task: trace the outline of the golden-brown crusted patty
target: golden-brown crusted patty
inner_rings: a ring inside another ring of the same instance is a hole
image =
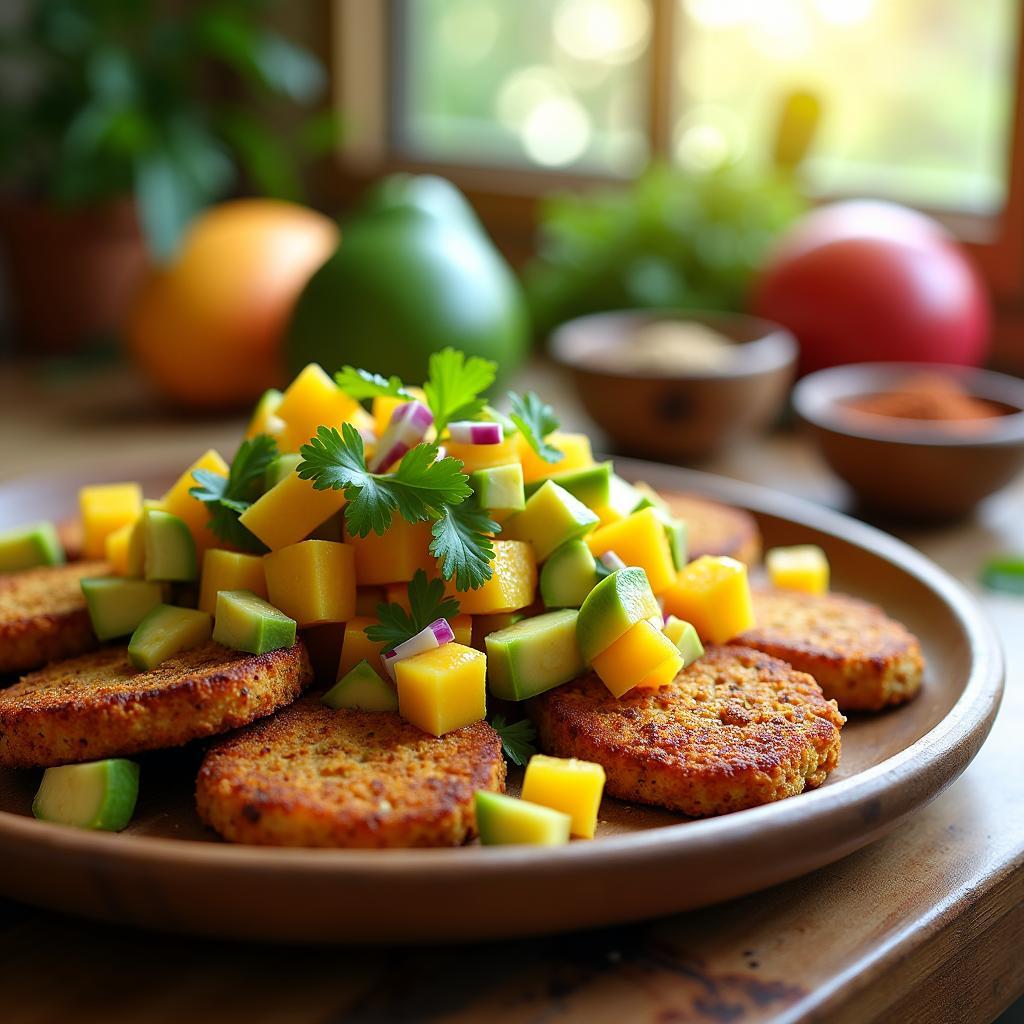
[[[38,568],[7,575],[0,575],[0,674],[27,671],[52,661],[77,655],[98,647],[79,582],[83,577],[108,575],[110,566],[103,562],[79,562],[74,564]]]
[[[753,593],[755,627],[738,637],[735,642],[766,652],[813,676],[827,697],[836,700],[841,710],[876,710],[911,699],[921,688],[924,664],[919,642],[903,625],[891,619],[878,607],[842,594],[813,595],[783,591],[766,590]]]
[[[305,646],[300,641],[290,648],[256,656],[228,649],[213,641],[168,660],[151,671],[138,672],[129,663],[125,647],[109,648],[51,665],[26,677],[0,694],[0,767],[41,767],[99,759],[174,746],[245,725],[296,699],[313,678]]]
[[[215,745],[206,756],[197,779],[196,797],[199,816],[229,841],[267,845],[377,848],[459,845],[475,833],[474,792],[479,789],[503,791],[506,771],[499,735],[483,720],[436,739],[403,720],[395,713],[329,709],[315,695],[299,701],[277,715]]]
[[[691,560],[706,555],[730,556],[749,565],[757,561],[761,553],[761,536],[755,518],[744,510],[714,502],[694,495],[665,493],[664,497],[674,515],[687,522],[688,556]]]
[[[529,711],[537,726],[541,748],[549,754],[595,761],[605,767],[607,793],[620,799],[661,806],[694,817],[712,816],[775,801],[820,785],[838,763],[843,718],[810,676],[760,652],[734,646],[710,647],[705,656],[679,674],[673,682],[656,690],[634,690],[617,700],[593,674],[531,700]]]

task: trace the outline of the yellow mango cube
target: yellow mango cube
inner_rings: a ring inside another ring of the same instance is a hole
[[[341,509],[345,505],[344,491],[330,489],[316,490],[311,481],[303,480],[293,471],[258,499],[239,517],[239,521],[273,551],[302,541],[316,528]]]
[[[646,619],[632,626],[606,649],[593,658],[592,668],[616,699],[637,686],[656,687],[670,681],[682,667],[683,661],[681,654],[672,642],[662,631]]]
[[[111,567],[111,571],[114,575],[125,576],[129,575],[129,549],[132,533],[135,527],[135,521],[124,525],[107,535],[105,542],[105,558]]]
[[[189,494],[189,489],[198,486],[191,473],[199,468],[227,477],[230,467],[216,450],[210,449],[197,459],[180,477],[160,500],[159,504],[163,510],[179,517],[187,524],[195,542],[198,556],[208,548],[221,546],[223,542],[206,526],[210,519],[210,512],[203,503]]]
[[[589,534],[585,539],[592,553],[597,557],[613,550],[627,566],[636,566],[645,569],[652,591],[656,594],[662,593],[674,584],[677,574],[670,545],[663,524],[654,508],[648,507],[598,529]]]
[[[465,614],[459,614],[448,621],[454,634],[456,642],[465,646],[472,646],[472,616]]]
[[[703,556],[685,566],[679,573],[676,583],[662,594],[665,612],[690,622],[705,642],[722,643],[753,627],[754,618],[746,565],[736,560],[723,556]]]
[[[366,628],[379,622],[375,617],[357,616],[346,622],[337,674],[338,681],[361,661],[365,659],[379,676],[384,679],[388,679],[380,659],[384,645],[370,640],[366,634]]]
[[[429,546],[432,539],[430,522],[410,523],[394,513],[391,525],[382,536],[372,532],[363,538],[347,534],[346,540],[355,550],[357,576],[361,586],[397,583],[406,583],[411,580],[418,569],[425,569],[430,576],[437,575],[434,560],[429,553]]]
[[[299,627],[348,621],[355,616],[356,581],[353,549],[348,544],[318,540],[306,540],[274,551],[264,556],[264,567],[269,602],[286,615],[294,619]]]
[[[579,433],[566,433],[554,432],[547,439],[549,443],[563,452],[562,458],[554,463],[545,462],[530,446],[520,434],[514,435],[520,460],[523,466],[524,483],[529,483],[556,474],[585,468],[594,464],[590,440],[587,435]]]
[[[493,545],[495,554],[492,563],[492,576],[483,586],[474,590],[456,591],[454,578],[446,583],[446,593],[459,601],[461,613],[469,615],[488,614],[513,611],[530,605],[534,599],[537,583],[537,568],[536,557],[532,546],[527,542],[494,540]]]
[[[824,594],[828,592],[830,579],[830,567],[824,552],[821,548],[815,545],[798,545],[789,547],[779,547],[768,550],[765,555],[765,562],[770,581],[775,588],[813,594]]]
[[[83,487],[79,493],[80,512],[83,531],[83,556],[88,559],[101,559],[105,557],[107,537],[124,526],[132,524],[142,514],[142,488],[136,483],[118,483]]]
[[[263,558],[258,555],[244,554],[223,549],[209,548],[203,554],[200,591],[198,605],[199,609],[212,614],[216,613],[217,594],[221,591],[247,590],[266,600],[268,596]]]
[[[343,422],[352,421],[357,410],[361,410],[359,404],[339,388],[331,377],[317,363],[311,363],[304,368],[287,388],[273,413],[287,424],[286,445],[289,450],[296,450],[313,436],[320,425],[340,427]]]
[[[399,661],[395,664],[400,714],[402,718],[426,732],[438,737],[484,718],[486,713],[486,655],[460,643],[450,642],[427,652]]]
[[[478,470],[520,462],[519,445],[516,439],[519,435],[514,435],[497,444],[476,444],[445,441],[444,445],[447,455],[463,462],[463,473],[469,474]]]
[[[570,831],[573,836],[593,839],[596,829],[597,819],[605,783],[605,771],[600,764],[571,758],[565,759],[538,754],[531,757],[526,769],[522,790],[522,799],[568,814],[571,819]]]

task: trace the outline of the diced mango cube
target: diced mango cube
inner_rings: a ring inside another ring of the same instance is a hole
[[[518,442],[516,440],[517,434],[497,444],[475,444],[446,441],[444,445],[447,455],[463,461],[463,473],[469,474],[478,470],[520,462]]]
[[[450,642],[432,650],[397,662],[395,668],[399,700],[399,713],[406,720],[432,735],[440,736],[482,719],[486,713],[485,679],[486,675],[486,658],[484,654],[456,642]]]
[[[460,614],[450,619],[449,622],[455,637],[456,642],[465,646],[472,646],[473,621],[471,616],[466,614]]]
[[[568,814],[571,819],[571,835],[593,839],[596,829],[597,819],[605,782],[605,771],[600,764],[571,758],[565,759],[537,754],[531,757],[526,769],[522,790],[522,799]]]
[[[198,554],[202,554],[207,548],[220,546],[224,543],[207,526],[211,516],[204,503],[189,494],[191,488],[198,486],[192,474],[195,470],[202,469],[227,477],[229,466],[216,450],[210,449],[197,459],[179,478],[160,500],[160,508],[184,520],[193,536]]]
[[[311,363],[304,368],[288,387],[274,410],[274,414],[287,424],[286,447],[290,450],[296,450],[313,436],[320,425],[339,427],[344,422],[353,420],[357,410],[361,410],[359,404],[339,388],[331,377],[317,363]]]
[[[529,605],[533,602],[537,584],[537,569],[536,558],[532,546],[526,542],[496,540],[492,542],[495,554],[492,563],[492,576],[483,586],[474,590],[456,591],[454,576],[446,585],[446,593],[459,601],[461,613],[471,615],[511,612]]]
[[[692,623],[703,640],[712,643],[722,643],[751,628],[755,624],[746,566],[737,560],[723,556],[703,556],[688,564],[678,575],[677,582],[662,595],[666,612]]]
[[[371,642],[366,634],[366,628],[379,622],[376,618],[365,616],[358,616],[351,619],[346,623],[337,675],[337,680],[341,679],[361,661],[365,659],[381,678],[387,678],[380,659],[384,644]]]
[[[294,471],[264,494],[239,516],[239,521],[272,550],[300,542],[332,515],[339,511],[345,504],[344,491],[331,489],[316,490],[311,481],[300,479]]]
[[[776,588],[814,594],[828,593],[830,573],[829,564],[823,550],[815,545],[798,545],[789,547],[779,547],[768,550],[765,555],[765,563],[771,583]]]
[[[129,550],[132,533],[135,528],[135,521],[124,525],[107,535],[105,542],[105,557],[114,575],[129,576]]]
[[[119,483],[83,487],[79,493],[79,498],[83,535],[83,554],[86,559],[103,559],[106,553],[106,538],[125,525],[132,524],[141,515],[143,498],[140,486],[136,483]]]
[[[594,464],[590,440],[587,435],[579,433],[566,433],[554,432],[546,439],[550,444],[562,451],[563,457],[554,463],[547,463],[535,452],[521,434],[514,435],[520,460],[523,466],[524,481],[527,483],[556,474],[584,468]]]
[[[198,606],[201,610],[215,615],[218,591],[226,590],[247,590],[264,599],[268,598],[263,558],[258,555],[245,554],[211,547],[203,554],[200,592]]]
[[[364,538],[347,534],[346,540],[355,550],[357,575],[360,585],[373,585],[397,583],[406,583],[411,580],[418,569],[425,569],[431,577],[436,575],[435,561],[429,553],[432,522],[409,523],[396,513],[392,519],[391,526],[381,535],[371,532]]]
[[[350,620],[355,616],[356,581],[353,549],[348,544],[319,540],[307,540],[275,550],[263,558],[268,596],[271,603],[291,618],[301,627]]]
[[[669,638],[648,620],[642,620],[632,626],[606,649],[593,658],[592,667],[611,693],[618,698],[635,687],[657,687],[669,682],[682,667],[683,661],[681,654]]]
[[[663,525],[655,508],[645,508],[618,521],[602,527],[589,534],[585,539],[592,553],[597,557],[613,550],[627,566],[636,566],[644,569],[653,592],[658,595],[673,585],[677,575],[670,545]]]

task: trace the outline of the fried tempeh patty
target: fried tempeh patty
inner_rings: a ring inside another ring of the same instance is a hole
[[[634,690],[617,700],[593,674],[531,700],[528,712],[537,724],[541,748],[548,754],[594,761],[605,767],[607,794],[625,800],[656,805],[694,817],[712,816],[775,801],[821,785],[838,763],[843,717],[810,676],[760,652],[736,646],[713,647],[668,685],[655,690]]]
[[[692,560],[704,555],[729,556],[750,565],[759,559],[762,545],[760,532],[753,516],[744,510],[714,502],[694,495],[665,493],[664,497],[674,515],[687,523],[688,557]]]
[[[755,627],[738,637],[735,642],[766,652],[813,676],[828,698],[835,699],[842,710],[876,710],[910,700],[921,688],[924,662],[918,640],[903,625],[888,617],[879,607],[841,594],[814,595],[768,589],[753,594]]]
[[[109,566],[103,562],[79,562],[72,564],[38,568],[0,576],[0,674],[28,671],[58,659],[76,656],[96,648],[99,644],[93,631],[80,584],[82,578],[109,574]]]
[[[304,644],[256,656],[230,650],[213,641],[164,662],[152,671],[138,672],[129,664],[125,647],[109,648],[56,664],[31,674],[0,694],[0,767],[41,767],[106,758],[175,746],[247,724],[296,699],[313,679]]]
[[[475,834],[474,792],[480,788],[503,792],[506,769],[498,734],[483,720],[436,739],[402,720],[397,713],[331,709],[309,696],[271,718],[220,742],[208,752],[197,779],[196,797],[199,816],[229,841],[267,845],[375,848],[459,845]]]

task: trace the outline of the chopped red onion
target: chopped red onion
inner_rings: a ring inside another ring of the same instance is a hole
[[[433,423],[433,417],[429,409],[420,401],[411,401],[399,405],[392,414],[389,424],[381,438],[376,451],[368,467],[371,472],[385,472],[413,447],[422,441],[428,429]]]
[[[458,443],[489,445],[499,444],[504,440],[504,433],[502,424],[496,422],[456,421],[448,425],[449,432],[452,440]]]
[[[382,655],[382,664],[392,681],[396,681],[395,665],[400,661],[439,647],[454,640],[454,632],[446,619],[442,618],[433,622],[414,636],[405,641],[392,650]]]

